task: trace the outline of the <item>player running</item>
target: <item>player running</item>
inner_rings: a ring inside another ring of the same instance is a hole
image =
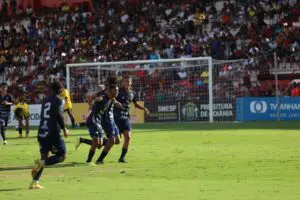
[[[13,99],[11,95],[7,93],[7,91],[8,87],[6,83],[2,82],[4,83],[1,83],[1,87],[0,102],[0,131],[4,146],[5,145],[7,144],[6,137],[5,133],[8,122],[8,120],[10,116],[11,105],[13,105]]]
[[[35,160],[35,165],[32,171],[32,177],[33,179],[30,185],[29,189],[39,189],[44,188],[39,184],[39,180],[46,165],[53,165],[64,161],[66,156],[66,147],[64,141],[61,136],[61,128],[65,137],[69,136],[68,135],[68,131],[65,126],[63,114],[63,100],[59,96],[60,92],[61,94],[62,87],[60,83],[55,81],[51,85],[52,95],[47,97],[42,104],[41,115],[40,123],[37,136],[40,147],[40,151],[41,159]],[[49,153],[54,147],[55,151],[52,156],[48,157]]]
[[[122,104],[122,108],[116,107],[114,110],[114,114],[116,123],[119,129],[121,134],[123,134],[124,138],[123,146],[121,154],[119,160],[119,162],[124,163],[126,163],[125,157],[128,151],[128,149],[131,137],[131,133],[130,114],[130,106],[131,102],[133,103],[135,107],[146,112],[148,116],[149,112],[147,108],[138,104],[136,96],[136,93],[131,89],[132,87],[132,78],[131,78],[127,76],[123,78],[122,88],[120,88],[119,93],[116,99],[116,100]]]

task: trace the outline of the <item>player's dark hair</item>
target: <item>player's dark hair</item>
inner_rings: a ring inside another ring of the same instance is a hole
[[[117,85],[118,83],[118,78],[115,76],[111,76],[108,80],[108,85],[109,87],[113,85]]]
[[[127,79],[132,82],[132,78],[130,76],[126,76],[122,79],[125,80]]]
[[[62,89],[62,86],[60,82],[56,81],[55,80],[52,84],[51,82],[51,88],[53,93],[55,94],[59,94],[61,89]]]
[[[3,82],[1,83],[1,87],[4,86],[8,86],[7,83]]]
[[[108,90],[116,89],[118,86],[118,84],[111,84],[110,86],[109,84]]]

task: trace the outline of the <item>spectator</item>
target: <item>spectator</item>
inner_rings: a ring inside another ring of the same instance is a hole
[[[199,56],[211,56],[215,59],[249,59],[247,65],[251,74],[256,73],[256,77],[264,73],[270,73],[271,59],[268,54],[276,49],[280,58],[279,63],[280,68],[294,69],[299,67],[299,28],[297,24],[299,20],[299,1],[289,1],[289,5],[275,1],[270,4],[263,1],[258,4],[248,3],[240,1],[234,4],[227,0],[223,5],[218,2],[208,5],[206,1],[195,0],[191,1],[164,1],[164,5],[160,0],[146,1],[133,0],[129,1],[121,0],[119,4],[115,4],[113,0],[108,0],[106,5],[100,5],[98,1],[94,1],[96,12],[88,11],[77,5],[73,7],[65,4],[59,9],[50,10],[46,13],[30,13],[25,20],[20,20],[15,16],[7,23],[2,24],[0,39],[0,65],[8,75],[11,87],[18,83],[28,82],[27,89],[40,84],[39,76],[54,78],[65,74],[65,64],[72,62],[95,62],[125,60],[172,58]],[[2,16],[6,16],[8,12],[8,0],[2,0]],[[86,88],[82,87],[77,91],[84,91],[90,88],[92,75],[85,82],[89,83]],[[14,7],[16,0],[9,0],[10,7]],[[233,81],[234,88],[239,89],[239,82]],[[256,80],[250,83],[255,87]],[[79,98],[85,95],[78,95]]]

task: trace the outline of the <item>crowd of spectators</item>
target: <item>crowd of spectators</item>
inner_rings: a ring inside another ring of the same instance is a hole
[[[242,67],[244,76],[256,72],[256,76],[263,73],[267,74],[271,72],[273,56],[272,52],[278,51],[279,63],[288,63],[294,69],[299,68],[300,33],[299,29],[300,3],[296,0],[269,0],[253,1],[241,0],[237,1],[171,0],[107,0],[104,5],[95,0],[95,13],[84,6],[71,7],[66,5],[56,9],[48,9],[38,14],[29,10],[25,18],[11,17],[8,22],[2,21],[0,32],[0,64],[3,75],[8,83],[12,92],[17,93],[20,85],[28,91],[28,99],[30,103],[40,103],[45,94],[45,83],[56,78],[65,79],[65,64],[73,63],[136,60],[210,56],[218,60],[246,59]],[[90,90],[84,85],[77,84],[78,91],[71,91],[76,101],[80,101],[81,92]],[[207,78],[193,79],[187,76],[189,84],[195,91],[199,91],[198,82]],[[237,85],[252,91],[256,85],[246,83],[241,81]],[[233,80],[228,87],[235,87]],[[2,4],[2,17],[5,11]],[[217,73],[224,77],[221,71]]]

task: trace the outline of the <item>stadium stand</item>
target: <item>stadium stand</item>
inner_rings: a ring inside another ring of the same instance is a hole
[[[294,74],[300,71],[300,42],[299,38],[300,32],[300,3],[296,0],[277,0],[254,1],[241,0],[237,1],[163,0],[108,0],[101,4],[97,1],[93,1],[93,6],[82,1],[78,1],[72,5],[64,4],[57,8],[45,8],[37,10],[24,6],[20,9],[14,0],[8,3],[4,0],[1,6],[0,65],[2,76],[7,82],[14,96],[18,96],[19,87],[26,89],[29,103],[40,103],[45,95],[45,86],[47,82],[56,78],[65,79],[65,64],[69,63],[134,60],[210,56],[214,59],[221,60],[248,59],[244,64],[246,72],[244,78],[243,95],[260,96],[270,96],[274,95],[273,83],[261,84],[257,79],[268,82],[267,77],[272,75],[273,65],[273,52],[277,50],[279,59],[279,69],[282,74]],[[87,90],[84,85],[72,94],[73,102],[80,102],[84,100],[81,94]],[[225,76],[229,69],[224,66],[224,73],[220,73],[220,77]],[[285,81],[282,86],[282,91],[289,82]],[[90,75],[86,74],[85,81],[89,80]],[[289,79],[294,79],[289,75]],[[147,98],[152,98],[150,94]]]

